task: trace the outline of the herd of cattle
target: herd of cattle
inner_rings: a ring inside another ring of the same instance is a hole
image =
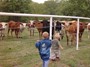
[[[23,31],[25,28],[26,26],[30,33],[30,36],[34,36],[34,31],[36,27],[39,33],[39,37],[40,39],[42,34],[44,31],[48,31],[46,32],[51,33],[49,32],[50,28],[49,30],[50,26],[50,22],[47,20],[45,20],[41,21],[34,21],[31,23],[32,22],[24,23],[20,22],[10,21],[6,23],[4,22],[0,22],[0,38],[2,41],[5,36],[6,36],[5,31],[7,28],[7,35],[8,37],[11,33],[12,38],[13,36],[13,32],[15,34],[16,38],[20,38],[21,37],[21,33],[23,33]],[[60,33],[61,37],[62,40],[65,33],[67,40],[67,44],[68,46],[70,42],[70,44],[75,44],[76,40],[77,26],[77,21],[73,20],[75,21],[54,21],[52,25],[52,35],[57,32]],[[79,25],[79,35],[78,33],[79,37],[79,41],[82,41],[82,36],[85,29],[87,29],[88,34],[88,38],[90,38],[90,23],[84,22],[80,22]]]

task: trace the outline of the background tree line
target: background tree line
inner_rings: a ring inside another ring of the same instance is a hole
[[[62,15],[73,16],[77,16],[90,17],[90,0],[50,0],[46,1],[42,4],[37,3],[33,2],[30,0],[0,0],[0,12],[8,12],[19,13],[23,13],[38,14],[42,14],[57,15]],[[4,16],[0,16],[0,21],[7,21],[11,20],[20,21],[27,21],[28,19],[32,19],[34,18],[26,17],[19,17],[15,16],[17,17]]]

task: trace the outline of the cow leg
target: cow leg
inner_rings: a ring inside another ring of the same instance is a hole
[[[19,38],[18,33],[18,31],[16,31],[16,38]]]
[[[64,35],[64,31],[62,30],[60,31],[61,39],[63,39]]]
[[[1,30],[0,33],[1,40],[3,40],[4,36],[4,32],[5,31]]]
[[[41,39],[41,32],[39,32],[39,39]]]
[[[79,40],[81,43],[81,33],[79,33]]]
[[[42,32],[39,31],[39,39],[42,39]]]
[[[11,31],[11,35],[13,38],[13,33],[12,35],[13,31],[12,29]]]
[[[32,30],[33,34],[34,37],[34,30]]]
[[[15,32],[16,38],[19,38],[18,33],[19,35],[19,30],[17,29],[15,29]]]
[[[39,40],[40,38],[40,31],[39,33]]]
[[[5,33],[3,29],[2,32],[2,41],[5,36],[5,34],[3,33]]]
[[[17,30],[17,31],[19,38],[22,38],[22,33],[24,29],[21,29]]]
[[[88,40],[89,38],[89,30],[88,32]]]
[[[20,29],[15,30],[17,31],[17,35],[16,33],[17,37],[18,38],[22,38],[22,34],[20,33],[22,33]]]
[[[31,35],[31,29],[30,31],[30,37]]]
[[[70,42],[69,40],[70,44],[71,46],[73,43],[73,38],[72,40],[73,36],[71,33],[69,36]]]
[[[87,25],[87,29],[88,39],[90,38],[90,25]]]
[[[11,29],[11,35],[13,38],[13,35],[14,29]]]
[[[88,38],[90,38],[90,31],[88,29]]]
[[[69,36],[67,32],[64,33],[66,33],[67,43],[67,47],[69,44]]]
[[[74,45],[75,43],[75,34],[74,32],[71,36],[71,45]]]
[[[0,40],[2,40],[2,31],[0,29]]]
[[[9,37],[9,33],[10,29],[8,29],[7,37],[8,35]]]
[[[79,35],[79,41],[81,42],[82,41],[82,37],[83,33],[82,31]]]
[[[31,36],[34,36],[34,29],[32,27],[30,31]]]

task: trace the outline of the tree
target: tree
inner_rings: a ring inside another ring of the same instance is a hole
[[[82,16],[87,17],[85,16],[90,17],[89,15],[90,13],[90,0],[67,0],[63,2],[63,6],[62,5],[59,6],[62,6],[62,7],[60,11],[61,14],[65,15],[78,16]]]
[[[44,6],[45,4],[45,9],[47,12],[47,14],[54,15],[56,14],[56,9],[57,5],[56,1],[52,0],[48,0],[50,1],[45,1]]]
[[[30,8],[30,6],[31,0],[3,0],[1,1],[0,10],[2,12],[7,12],[20,13],[31,13]],[[18,21],[22,20],[21,17],[17,17],[13,16],[15,17],[8,17],[7,21],[8,20],[13,20]],[[23,19],[24,19],[24,18],[23,17]]]
[[[46,7],[42,4],[39,4],[35,2],[33,2],[30,4],[31,8],[31,13],[34,14],[45,14],[46,13],[45,8]]]

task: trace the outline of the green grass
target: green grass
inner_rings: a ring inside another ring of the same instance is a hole
[[[37,39],[38,40],[39,37],[38,36],[37,29],[35,32],[35,36],[29,36],[29,32],[26,30],[25,30],[22,35],[23,37],[24,38],[20,38],[18,39],[14,37],[5,37],[3,41],[0,41],[0,67],[41,67],[42,65],[42,59],[41,61],[40,57],[38,53],[38,51],[35,47],[35,43]],[[64,36],[64,40],[61,40],[61,43],[64,48],[65,49],[61,50],[61,60],[57,62],[51,62],[49,63],[49,67],[90,67],[90,41],[89,43],[90,39],[87,38],[87,34],[86,31],[83,35],[83,41],[79,43],[79,49],[77,52],[75,45],[71,46],[67,46],[66,43],[66,39]]]

